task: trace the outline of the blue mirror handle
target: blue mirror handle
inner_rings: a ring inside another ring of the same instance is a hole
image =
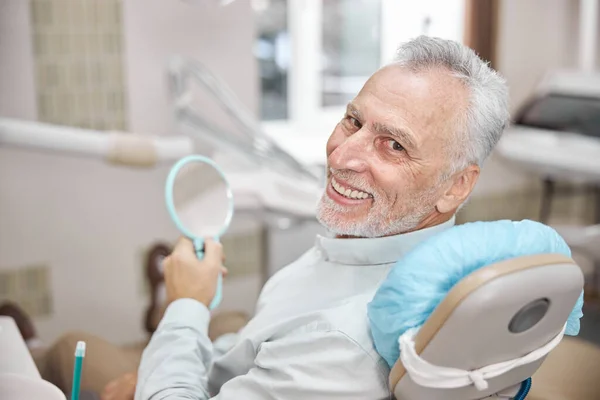
[[[222,300],[222,275],[220,271],[219,273],[215,295],[208,308],[211,310],[219,306]],[[203,260],[205,252],[204,249],[204,238],[197,238],[193,240],[196,254],[199,260]]]
[[[215,295],[209,307],[210,310],[212,310],[220,305],[220,304],[222,300],[222,280],[223,280],[221,271],[220,273],[219,271],[217,286],[216,290]]]

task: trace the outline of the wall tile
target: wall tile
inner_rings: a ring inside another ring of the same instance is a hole
[[[33,28],[34,56],[37,71],[36,78],[40,121],[50,122],[87,128],[127,130],[127,115],[123,99],[126,92],[123,70],[124,66],[122,43],[122,30],[121,1],[117,0],[31,0],[31,17]]]

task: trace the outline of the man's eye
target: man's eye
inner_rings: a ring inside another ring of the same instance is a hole
[[[356,118],[349,116],[348,119],[351,124],[355,127],[359,129],[363,126],[362,125]]]
[[[398,142],[392,139],[391,138],[388,142],[391,149],[392,149],[395,151],[403,151],[404,149],[404,147]]]

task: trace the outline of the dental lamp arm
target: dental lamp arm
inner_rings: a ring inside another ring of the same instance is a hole
[[[12,146],[66,153],[77,155],[102,159],[109,163],[141,167],[151,167],[163,162],[172,161],[193,153],[194,147],[193,139],[185,136],[167,137],[161,137],[122,132],[105,132],[27,121],[0,118],[0,145]]]
[[[322,177],[308,168],[280,146],[270,137],[264,133],[251,112],[246,108],[242,104],[224,82],[211,72],[202,64],[195,60],[177,56],[171,59],[169,69],[174,100],[175,115],[180,124],[188,128],[188,133],[217,144],[226,151],[234,151],[242,154],[246,158],[259,165],[269,164],[269,166],[296,176],[300,176],[309,181],[321,183]],[[220,129],[216,129],[202,117],[200,112],[192,106],[192,94],[189,79],[194,79],[216,102],[229,116],[241,131],[243,135],[239,135]]]

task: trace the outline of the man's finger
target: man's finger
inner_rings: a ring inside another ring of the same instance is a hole
[[[211,238],[205,238],[205,256],[206,260],[217,265],[221,265],[221,260],[223,256],[222,245]]]
[[[194,246],[192,241],[186,237],[180,237],[175,246],[173,253],[178,255],[179,257],[193,255],[195,254],[195,251]]]

